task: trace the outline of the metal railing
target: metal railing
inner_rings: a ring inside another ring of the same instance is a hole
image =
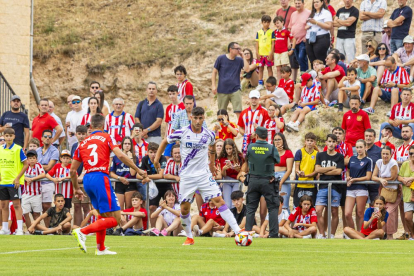
[[[331,211],[332,189],[332,185],[335,184],[345,185],[348,183],[345,181],[314,181],[316,180],[310,181],[286,180],[283,185],[288,184],[311,184],[315,185],[322,184],[328,184],[328,204],[327,208],[328,216],[328,222],[327,233],[328,231],[327,239],[331,239],[331,217],[332,213]],[[150,218],[148,194],[149,196],[149,185],[146,185],[146,197],[145,206],[147,214]],[[217,183],[234,183],[238,182],[240,186],[240,190],[242,190],[242,183],[237,180],[216,180]],[[173,180],[162,179],[158,180],[155,180],[154,183],[161,184],[177,183]],[[352,184],[362,184],[367,185],[380,184],[379,182],[371,181],[359,181]],[[138,179],[128,179],[129,183],[133,183],[142,182]],[[402,185],[402,183],[398,181],[388,181],[389,185],[395,184]],[[111,183],[120,182],[116,179],[110,178]],[[148,225],[150,225],[150,219],[148,219]],[[46,180],[51,181],[45,178],[40,180]],[[150,228],[150,226],[147,227]]]
[[[0,115],[7,111],[11,110],[10,103],[12,96],[16,95],[16,94],[11,87],[2,73],[0,71]],[[21,104],[21,112],[28,114],[28,110],[26,109],[24,104]]]

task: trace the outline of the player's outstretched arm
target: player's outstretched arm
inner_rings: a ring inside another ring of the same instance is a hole
[[[125,164],[129,167],[136,171],[137,173],[143,177],[143,178],[142,182],[145,183],[149,182],[149,180],[146,172],[138,168],[134,162],[125,154],[117,147],[113,149],[113,153]]]
[[[157,171],[159,171],[161,167],[160,166],[159,161],[163,152],[165,151],[166,147],[168,144],[168,142],[166,138],[164,138],[160,144],[155,157],[154,160],[154,166]]]

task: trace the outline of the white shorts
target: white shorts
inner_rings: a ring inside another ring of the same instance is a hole
[[[201,195],[204,202],[208,202],[211,199],[222,195],[221,191],[217,183],[213,178],[211,173],[207,173],[202,175],[196,176],[192,176],[187,178],[180,176],[179,203],[188,202],[192,203],[194,200],[194,195],[197,189]]]
[[[49,203],[53,202],[53,195],[55,192],[55,184],[53,183],[46,183],[48,184],[43,184],[41,185],[42,191],[42,202],[45,203]]]
[[[361,190],[347,190],[346,196],[349,197],[355,198],[357,197],[361,197],[365,196],[368,197],[369,193],[368,194],[368,190],[363,190],[359,189]]]
[[[31,195],[23,194],[22,199],[22,204],[23,214],[27,214],[33,212],[37,213],[41,213],[42,211],[42,196],[41,194],[37,195]]]
[[[404,202],[404,212],[414,212],[414,202]]]

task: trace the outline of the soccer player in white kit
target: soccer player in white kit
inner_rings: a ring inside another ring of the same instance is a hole
[[[180,181],[179,200],[181,207],[181,223],[187,235],[187,238],[183,245],[193,245],[194,241],[191,229],[191,224],[190,209],[197,189],[200,193],[205,203],[211,199],[218,209],[222,218],[227,222],[237,235],[240,230],[236,220],[224,201],[219,187],[213,176],[212,171],[215,175],[215,134],[211,131],[202,127],[205,117],[205,112],[203,108],[199,107],[195,107],[192,111],[192,115],[190,116],[191,124],[174,132],[162,141],[156,155],[155,160],[158,160],[168,144],[175,142],[180,142],[181,162],[181,168],[179,172]],[[160,169],[160,165],[157,161],[153,164],[158,171]]]

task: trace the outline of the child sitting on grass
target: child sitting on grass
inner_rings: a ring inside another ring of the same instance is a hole
[[[288,232],[284,225],[286,222],[289,216],[287,209],[283,209],[283,197],[279,195],[279,200],[280,202],[278,214],[279,230],[279,235],[282,236],[282,235],[287,237],[288,236]],[[266,229],[268,225],[269,221],[269,214],[267,214],[265,220],[261,226],[259,227],[255,225],[254,227],[253,225],[253,230],[257,233],[258,233],[260,238],[268,238],[269,233]]]
[[[347,70],[347,76],[341,79],[340,83],[338,85],[339,90],[338,95],[338,112],[343,112],[343,106],[349,108],[349,100],[352,95],[355,95],[360,96],[360,90],[361,84],[359,80],[357,80],[357,72],[355,68],[351,67]]]
[[[54,198],[54,202],[55,206],[50,208],[33,222],[31,226],[28,229],[29,232],[35,235],[60,234],[58,235],[70,233],[71,227],[71,223],[72,217],[68,208],[64,207],[65,203],[65,197],[61,194],[56,194]],[[47,228],[43,225],[40,224],[41,221],[49,216],[50,218],[49,228]]]
[[[216,231],[223,230],[226,222],[224,220],[220,215],[218,209],[210,199],[209,202],[204,203],[201,208],[199,215],[192,216],[191,227],[194,236],[199,236],[211,234]]]
[[[142,207],[143,201],[143,195],[139,192],[135,192],[132,196],[132,207],[128,209],[121,211],[121,227],[115,231],[114,235],[123,235],[127,236],[138,235],[142,235],[143,230],[147,229],[147,222],[148,218],[146,208]]]
[[[151,236],[168,236],[172,231],[176,237],[181,230],[182,230],[180,218],[180,204],[178,204],[178,200],[176,195],[173,190],[168,190],[164,195],[164,199],[161,203],[155,212],[151,214],[151,218],[156,218],[156,224],[154,229],[150,233]]]
[[[243,197],[244,195],[242,191],[238,190],[237,191],[233,191],[231,194],[231,200],[234,207],[231,210],[240,228],[242,229],[245,227],[246,219],[246,206],[243,202]],[[223,230],[214,232],[212,236],[215,237],[231,237],[235,236],[235,234],[227,223],[226,223]]]
[[[301,99],[298,103],[298,105],[296,109],[292,115],[290,121],[286,124],[286,128],[289,132],[292,130],[298,132],[299,130],[299,126],[304,120],[307,113],[316,109],[316,106],[319,102],[320,96],[320,92],[318,87],[313,83],[313,79],[310,73],[306,73],[302,75],[302,85],[306,85],[305,86],[302,91],[301,95]]]
[[[287,220],[284,225],[286,229],[288,238],[298,238],[311,239],[317,232],[317,216],[315,208],[314,209],[312,199],[309,195],[305,195],[300,198],[300,202],[298,207],[292,212]]]
[[[387,221],[389,215],[385,208],[386,203],[385,198],[381,196],[377,196],[374,201],[374,207],[370,207],[365,211],[364,218],[364,222],[362,228],[361,226],[361,231],[357,231],[354,229],[349,227],[345,227],[344,232],[349,238],[354,239],[382,239],[384,236],[384,232],[383,228]]]

